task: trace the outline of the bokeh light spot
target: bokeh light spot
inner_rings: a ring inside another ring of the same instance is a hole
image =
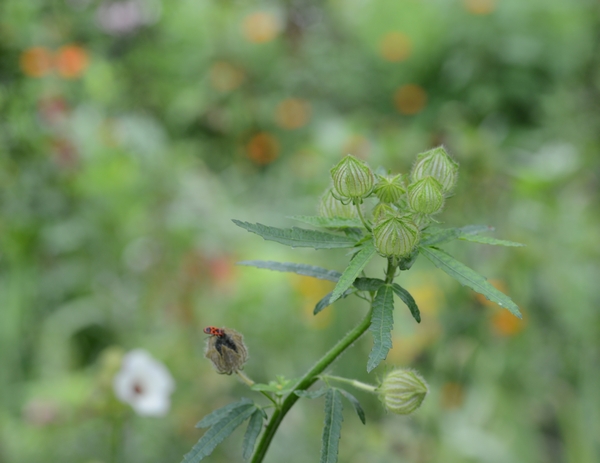
[[[466,10],[470,13],[476,15],[486,15],[491,13],[495,10],[496,6],[496,0],[463,0],[463,4]]]
[[[307,124],[311,114],[311,108],[309,103],[303,99],[288,98],[279,103],[276,109],[275,118],[277,125],[285,129],[291,130],[300,128]]]
[[[279,143],[275,137],[266,132],[259,132],[250,139],[246,146],[246,153],[249,159],[250,159],[257,164],[264,165],[271,163],[279,156]]]
[[[20,66],[25,75],[37,78],[46,75],[52,71],[54,61],[52,52],[47,47],[32,47],[23,52],[20,57]]]
[[[256,12],[245,17],[243,23],[243,34],[248,41],[259,44],[268,42],[274,39],[279,32],[279,23],[277,19],[273,14],[266,12]]]
[[[66,79],[75,79],[81,77],[87,68],[89,63],[89,59],[88,54],[85,49],[77,45],[66,45],[59,49],[56,56],[56,70],[60,76]]]
[[[465,395],[463,386],[459,383],[455,382],[446,382],[442,387],[441,393],[441,397],[442,407],[446,409],[452,409],[459,408],[464,401],[464,395]]]
[[[427,94],[421,86],[413,84],[407,84],[397,89],[393,98],[396,109],[401,113],[407,115],[413,115],[418,113],[424,109],[427,101]]]
[[[240,86],[244,80],[245,76],[242,70],[230,63],[223,61],[217,61],[211,67],[209,73],[210,82],[212,87],[217,90],[223,92],[229,92],[234,90]]]
[[[410,39],[406,34],[395,31],[387,33],[383,36],[379,44],[379,52],[384,60],[392,62],[400,62],[405,60],[410,56],[412,49],[412,44]]]

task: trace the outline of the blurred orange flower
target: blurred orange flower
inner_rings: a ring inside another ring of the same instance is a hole
[[[243,34],[247,40],[253,43],[265,43],[274,39],[279,32],[280,27],[277,19],[273,14],[266,12],[256,12],[245,17],[243,23]]]
[[[265,165],[274,161],[279,156],[279,143],[274,136],[266,132],[259,132],[250,139],[246,146],[246,154],[254,163],[261,165]]]
[[[55,65],[56,70],[60,76],[66,79],[75,79],[81,77],[87,68],[89,63],[89,59],[88,54],[85,49],[77,45],[72,44],[61,47],[57,52]]]
[[[223,92],[229,92],[236,89],[241,85],[245,78],[244,72],[236,66],[230,63],[223,61],[216,61],[211,67],[209,71],[209,75],[211,86],[217,90]]]
[[[497,309],[491,317],[491,325],[494,332],[499,336],[508,337],[516,335],[524,329],[526,323],[524,319],[520,319],[515,316],[506,309]]]
[[[20,66],[23,72],[28,76],[37,78],[46,75],[52,71],[54,62],[52,51],[45,47],[32,47],[23,52],[20,57]]]
[[[466,10],[470,13],[476,15],[486,15],[491,13],[495,10],[496,6],[496,0],[463,0],[463,4]]]
[[[406,34],[396,31],[387,33],[383,36],[379,44],[379,52],[385,61],[398,62],[406,60],[410,56],[412,49],[412,44],[410,39]]]
[[[282,128],[290,130],[297,129],[306,125],[310,117],[311,111],[311,106],[307,101],[300,99],[292,98],[288,98],[279,103],[276,109],[275,119],[277,124]]]
[[[414,115],[424,109],[427,101],[427,95],[425,90],[421,86],[413,84],[407,84],[397,89],[393,97],[396,109],[401,113],[407,115]]]

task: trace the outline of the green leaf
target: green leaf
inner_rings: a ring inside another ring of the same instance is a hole
[[[222,419],[211,427],[200,439],[188,454],[185,455],[182,463],[197,463],[212,453],[216,446],[220,443],[258,409],[252,404],[247,404],[233,410]]]
[[[342,274],[339,272],[333,270],[329,270],[321,267],[304,264],[256,260],[244,261],[237,262],[237,265],[249,266],[283,272],[289,272],[305,276],[308,276],[323,280],[337,282]]]
[[[347,236],[334,234],[327,232],[311,230],[294,227],[290,229],[283,229],[267,226],[260,224],[253,224],[236,220],[232,220],[235,224],[245,229],[262,237],[266,240],[275,241],[288,246],[295,247],[311,247],[316,249],[349,248],[354,246],[355,240]]]
[[[421,251],[431,262],[450,276],[454,278],[462,284],[485,296],[488,299],[507,309],[517,317],[522,318],[521,314],[516,304],[507,296],[498,290],[489,283],[486,278],[460,262],[442,250],[432,247],[421,247]]]
[[[419,309],[414,299],[410,293],[405,289],[395,282],[392,286],[395,294],[406,304],[415,320],[419,323],[421,322],[421,318]]]
[[[257,439],[262,429],[264,415],[262,414],[264,413],[261,409],[257,409],[251,416],[243,439],[243,457],[245,460],[249,459],[253,452],[255,445]]]
[[[339,390],[335,389],[329,389],[326,394],[325,407],[325,418],[322,439],[322,445],[320,463],[337,463],[339,441],[341,434],[341,427],[343,419],[342,410],[343,406]]]
[[[276,381],[270,381],[269,384],[257,383],[252,385],[251,389],[257,391],[262,391],[275,393],[276,395],[281,396],[286,395],[290,391],[291,391],[298,380],[296,379],[288,379],[280,375],[276,375]]]
[[[229,413],[237,408],[244,407],[248,405],[253,404],[253,401],[247,398],[243,398],[236,402],[231,403],[225,406],[214,411],[208,415],[204,417],[201,421],[196,424],[195,428],[206,428],[211,426],[217,423],[226,417]]]
[[[327,307],[332,304],[331,299],[333,292],[329,292],[316,304],[313,312],[314,316]],[[348,296],[356,291],[354,288],[350,288],[343,293],[340,299]]]
[[[318,389],[311,391],[302,390],[298,390],[294,391],[294,394],[300,397],[305,398],[314,399],[318,398],[322,396],[330,390],[330,389],[326,387],[322,387]]]
[[[363,226],[359,218],[351,218],[335,217],[331,218],[318,216],[288,216],[288,218],[314,226],[324,228],[354,228]]]
[[[339,388],[339,392],[352,404],[356,411],[359,418],[363,424],[366,424],[366,420],[364,411],[357,398],[347,391]]]
[[[373,309],[370,330],[373,334],[374,344],[368,360],[367,369],[368,372],[372,371],[381,361],[385,359],[392,346],[391,333],[393,326],[393,296],[394,292],[392,286],[385,284],[378,290],[373,303]]]
[[[526,246],[523,244],[506,240],[501,240],[486,236],[469,235],[459,237],[460,240],[468,241],[473,242],[484,244],[504,246],[515,247],[519,247]]]
[[[352,285],[360,291],[377,291],[385,282],[384,280],[373,278],[365,278],[361,277],[356,279]]]
[[[479,234],[481,233],[493,231],[493,227],[482,225],[469,225],[464,227],[443,229],[438,228],[432,229],[427,229],[423,234],[420,242],[420,246],[429,246],[434,244],[438,244],[450,241],[461,237]]]
[[[353,283],[376,252],[373,242],[370,239],[359,252],[354,255],[349,264],[342,274],[336,286],[333,291],[329,302],[332,303],[339,299],[346,290],[351,287]]]

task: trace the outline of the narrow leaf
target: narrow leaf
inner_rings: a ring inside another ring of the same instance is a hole
[[[330,300],[330,304],[339,299],[346,290],[351,287],[353,283],[376,252],[375,248],[372,241],[368,241],[364,246],[351,260],[347,268],[345,269],[332,293]]]
[[[468,235],[459,237],[460,240],[492,245],[506,246],[513,247],[521,247],[525,245],[517,242],[497,239],[488,236]]]
[[[313,399],[318,398],[322,396],[331,389],[325,387],[321,387],[321,388],[313,391],[299,390],[294,391],[294,394],[300,397],[305,398]]]
[[[361,227],[363,226],[359,218],[351,218],[335,217],[331,218],[318,216],[288,216],[288,218],[311,225],[316,227],[329,228],[350,228]]]
[[[342,274],[339,272],[333,270],[329,270],[321,267],[304,264],[294,263],[255,260],[243,261],[237,262],[237,265],[249,266],[283,272],[288,272],[295,273],[300,275],[313,277],[319,279],[337,282]]]
[[[454,278],[462,284],[485,296],[488,299],[507,309],[517,317],[522,318],[521,314],[517,306],[512,300],[489,283],[486,278],[460,262],[442,250],[432,247],[421,247],[421,251],[431,262],[450,276]]]
[[[332,304],[331,299],[333,292],[329,292],[316,304],[313,312],[314,316],[327,307]],[[343,293],[340,299],[348,296],[356,291],[354,288],[350,288]]]
[[[493,231],[495,228],[485,225],[470,225],[460,228],[435,229],[424,231],[420,244],[422,246],[427,246],[447,242],[465,236],[477,235],[481,233]]]
[[[257,439],[262,429],[263,421],[264,417],[264,413],[261,409],[257,409],[251,416],[243,439],[243,457],[245,460],[249,459],[253,452],[255,445]]]
[[[394,291],[390,285],[384,285],[378,290],[373,303],[373,313],[372,313],[370,330],[373,334],[374,344],[368,360],[367,369],[368,372],[372,371],[380,362],[386,358],[389,350],[392,346],[391,333],[393,326],[393,297]]]
[[[335,389],[329,389],[326,394],[325,407],[325,418],[322,439],[322,445],[320,463],[336,463],[338,454],[339,441],[341,434],[341,427],[343,419],[342,410],[343,406],[339,390]]]
[[[227,437],[250,416],[256,411],[256,407],[252,404],[248,404],[244,406],[237,408],[232,411],[223,419],[212,426],[200,439],[188,454],[185,455],[182,463],[197,463],[212,453],[216,446],[220,443]]]
[[[357,398],[347,391],[339,388],[339,392],[352,404],[356,411],[359,418],[363,424],[366,424],[366,419],[364,411]]]
[[[410,293],[405,289],[395,282],[392,286],[395,294],[406,304],[415,320],[419,323],[421,322],[421,318],[419,309],[414,299]]]
[[[233,220],[234,223],[250,232],[257,234],[266,240],[275,241],[288,246],[295,247],[311,247],[316,249],[349,248],[354,246],[355,240],[347,236],[320,231],[310,230],[294,227],[290,229],[283,229],[267,226],[260,224],[253,224],[236,220]]]
[[[253,403],[253,401],[247,398],[242,398],[241,400],[229,404],[214,411],[208,415],[204,417],[201,421],[196,424],[195,428],[206,428],[211,426],[217,423],[223,419],[233,410],[237,408],[244,407],[248,405]]]

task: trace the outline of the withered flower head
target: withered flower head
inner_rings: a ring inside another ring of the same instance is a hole
[[[208,339],[205,353],[205,357],[211,361],[219,374],[225,374],[229,375],[243,369],[243,367],[248,358],[248,354],[247,349],[243,341],[243,336],[238,332],[232,329],[224,328],[216,329],[209,327],[203,331],[211,335]]]

